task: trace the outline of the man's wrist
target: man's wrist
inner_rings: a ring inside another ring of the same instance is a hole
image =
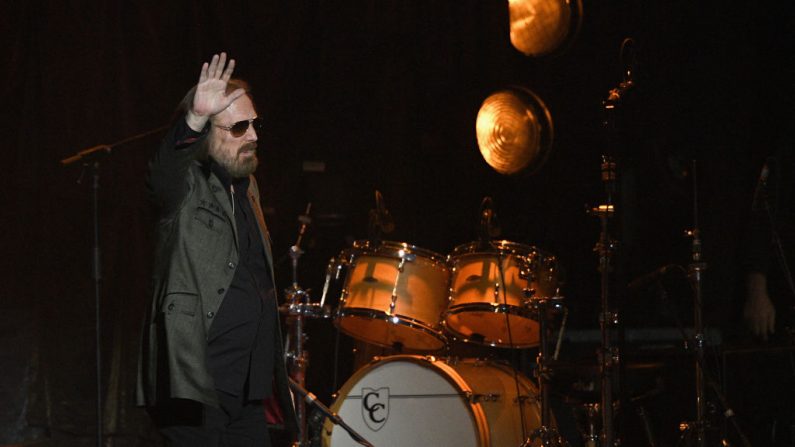
[[[186,112],[185,121],[189,127],[196,132],[202,132],[208,121],[210,117],[206,116],[197,115],[191,111]]]

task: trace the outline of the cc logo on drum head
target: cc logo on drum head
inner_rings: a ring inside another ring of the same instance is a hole
[[[378,431],[384,426],[389,414],[389,388],[385,387],[377,389],[362,388],[362,414],[364,421],[369,428],[374,431]]]

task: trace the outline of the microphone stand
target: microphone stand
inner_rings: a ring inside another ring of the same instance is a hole
[[[101,267],[101,253],[99,219],[100,159],[111,154],[114,149],[130,142],[136,141],[169,128],[169,126],[162,126],[139,134],[128,137],[111,144],[103,144],[84,149],[60,161],[61,165],[65,167],[78,162],[82,162],[84,168],[77,181],[78,185],[82,183],[82,178],[86,168],[90,168],[92,177],[91,190],[92,216],[92,260],[91,277],[94,287],[95,327],[95,363],[96,385],[96,447],[102,447],[103,435],[102,376],[101,339],[101,315],[100,311],[102,274]]]
[[[349,434],[352,439],[361,445],[368,447],[374,447],[369,442],[345,422],[340,416],[333,412],[321,402],[317,398],[314,394],[310,392],[293,379],[289,377],[289,384],[291,389],[302,397],[305,402],[316,407],[322,414],[336,425],[340,426]]]

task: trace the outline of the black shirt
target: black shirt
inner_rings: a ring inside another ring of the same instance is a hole
[[[275,310],[273,284],[266,261],[264,248],[255,215],[247,197],[249,178],[231,179],[222,167],[214,162],[211,167],[230,193],[238,232],[238,245],[239,259],[233,279],[210,329],[208,340],[207,362],[218,390],[237,396],[245,392],[249,399],[260,399],[270,394],[273,365],[273,349],[268,349],[274,342]]]

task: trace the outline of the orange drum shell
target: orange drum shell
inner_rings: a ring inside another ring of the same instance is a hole
[[[439,324],[440,316],[447,306],[447,291],[450,275],[449,268],[441,255],[403,243],[385,242],[375,250],[371,249],[363,242],[359,242],[350,250],[342,254],[350,263],[336,322],[341,329],[353,337],[382,346],[392,346],[397,342],[410,349],[427,350],[441,349],[446,344]],[[396,298],[392,307],[393,293]]]

